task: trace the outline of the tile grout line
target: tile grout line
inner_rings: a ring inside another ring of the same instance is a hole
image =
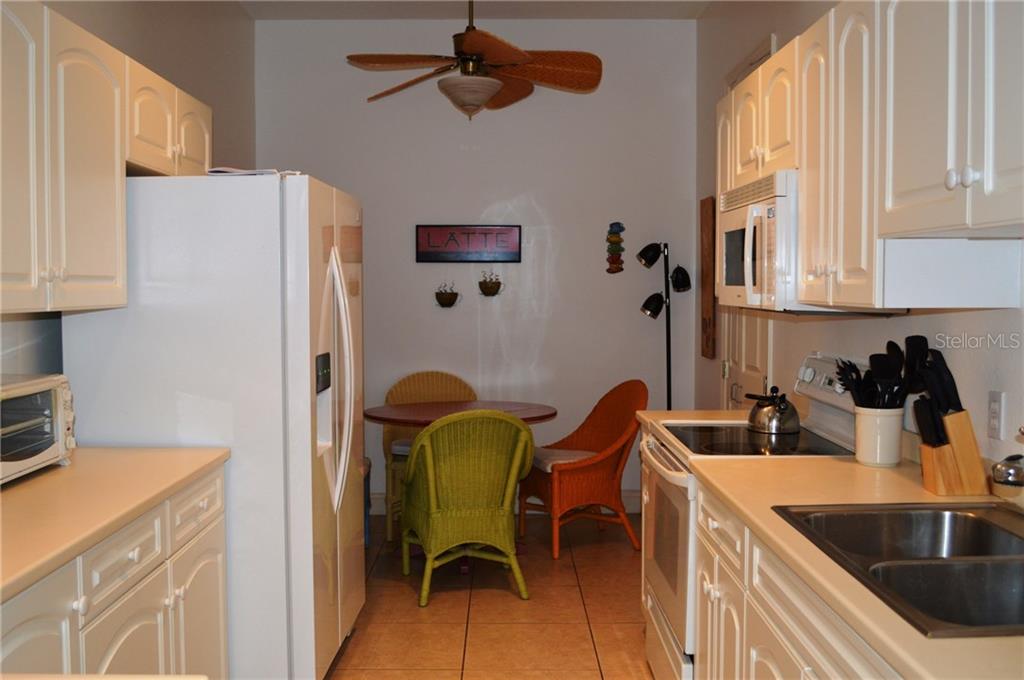
[[[576,566],[574,545],[570,534],[566,532],[566,538],[569,545],[569,550],[573,563],[573,567],[576,578],[576,585],[579,592],[594,653],[598,666],[598,673],[601,680],[604,680],[604,673],[599,655],[586,601],[582,588],[579,574]]]

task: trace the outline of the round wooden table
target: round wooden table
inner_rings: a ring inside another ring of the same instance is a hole
[[[366,420],[383,424],[417,427],[424,427],[445,416],[463,411],[482,409],[498,410],[519,418],[529,424],[538,423],[553,419],[557,414],[557,410],[552,406],[536,403],[508,401],[441,401],[377,406],[364,410]]]

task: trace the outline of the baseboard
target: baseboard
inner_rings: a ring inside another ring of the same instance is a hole
[[[622,492],[623,502],[628,513],[632,514],[641,512],[641,493],[639,489],[627,489]],[[371,508],[370,511],[372,515],[385,515],[385,494],[382,492],[371,492],[370,497]]]

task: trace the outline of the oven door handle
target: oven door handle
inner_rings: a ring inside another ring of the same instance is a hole
[[[675,486],[686,489],[689,497],[693,492],[693,474],[684,469],[680,470],[672,470],[663,459],[666,454],[662,452],[659,444],[652,439],[648,439],[641,448],[641,458],[662,477]]]

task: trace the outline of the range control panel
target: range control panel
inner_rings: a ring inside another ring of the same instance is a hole
[[[837,357],[815,352],[805,358],[798,372],[798,376],[795,388],[796,392],[818,402],[822,402],[852,413],[854,409],[854,405],[851,395],[846,392],[836,377],[836,367]],[[867,370],[867,366],[862,360],[850,359],[857,364],[863,374]]]

